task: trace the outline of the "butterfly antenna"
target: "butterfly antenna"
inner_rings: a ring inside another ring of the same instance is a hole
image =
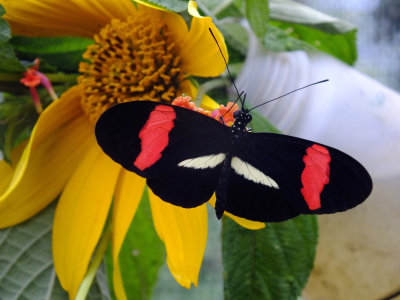
[[[267,101],[260,104],[248,110],[250,113],[250,111],[263,105],[279,99],[284,97],[290,94],[308,87],[314,85],[322,83],[329,81],[329,79],[326,79],[324,80],[312,83],[302,87],[296,89],[292,91],[278,97]]]
[[[209,30],[216,43],[221,54],[225,63],[227,71],[229,75],[231,81],[237,93],[238,97],[238,98],[235,102],[236,104],[237,100],[240,100],[243,107],[244,103],[241,98],[242,93],[239,93],[237,86],[236,86],[227,63],[227,61],[218,42],[211,29],[210,27]]]

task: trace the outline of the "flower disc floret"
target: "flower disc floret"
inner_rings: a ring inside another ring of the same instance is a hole
[[[105,26],[95,38],[95,44],[90,46],[84,54],[84,58],[89,61],[80,64],[80,70],[82,74],[79,78],[79,83],[84,86],[84,95],[81,101],[82,108],[91,121],[95,122],[103,111],[113,104],[130,101],[140,100],[163,101],[168,102],[173,100],[178,94],[179,85],[183,78],[177,46],[172,37],[167,24],[155,17],[154,18],[144,13],[139,13],[133,17],[129,17],[124,21],[114,19],[110,24]]]

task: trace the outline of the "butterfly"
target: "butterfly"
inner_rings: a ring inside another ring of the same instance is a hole
[[[210,117],[183,107],[148,101],[135,101],[115,105],[103,113],[96,124],[95,132],[98,143],[105,153],[126,169],[146,178],[148,187],[164,201],[185,208],[192,208],[207,202],[215,191],[216,197],[215,211],[219,219],[225,211],[248,220],[267,222],[277,222],[286,220],[301,214],[328,214],[347,210],[356,206],[365,200],[372,190],[372,180],[366,169],[356,160],[341,151],[326,145],[291,136],[272,133],[252,133],[246,128],[252,117],[249,110],[243,107],[234,113],[234,126],[229,127]]]
[[[337,149],[311,141],[286,135],[270,133],[253,133],[246,127],[252,119],[251,110],[306,87],[320,83],[316,82],[260,104],[250,109],[245,109],[245,94],[243,100],[234,82],[224,55],[211,29],[210,33],[217,45],[223,58],[228,72],[241,104],[241,109],[234,112],[234,124],[229,127],[210,117],[182,107],[148,101],[138,101],[116,104],[102,114],[96,124],[95,133],[98,143],[105,153],[126,169],[146,178],[147,186],[163,200],[174,205],[186,208],[198,207],[208,201],[215,191],[216,197],[215,210],[219,220],[225,211],[248,220],[267,222],[277,222],[286,220],[301,214],[328,214],[347,210],[356,206],[364,201],[372,191],[372,181],[368,172],[358,161]]]

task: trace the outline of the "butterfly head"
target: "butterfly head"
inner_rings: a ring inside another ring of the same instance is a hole
[[[251,122],[252,118],[252,116],[249,112],[249,111],[243,108],[234,112],[233,116],[235,120],[233,125],[232,128],[239,131],[247,131],[247,127],[246,129],[247,124]]]

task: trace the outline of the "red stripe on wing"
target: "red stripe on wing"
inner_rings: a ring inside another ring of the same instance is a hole
[[[331,158],[328,149],[320,145],[315,144],[305,150],[307,154],[303,157],[304,164],[305,162],[305,167],[301,175],[301,181],[303,185],[301,192],[310,210],[315,210],[321,207],[320,195],[325,185],[329,183],[330,169],[329,162],[330,164]]]
[[[169,142],[169,134],[174,126],[174,121],[176,117],[176,113],[172,107],[163,105],[159,105],[151,112],[147,121],[139,133],[139,137],[141,141],[141,151],[133,164],[139,169],[143,170],[151,166],[161,158],[161,153],[167,146]]]

